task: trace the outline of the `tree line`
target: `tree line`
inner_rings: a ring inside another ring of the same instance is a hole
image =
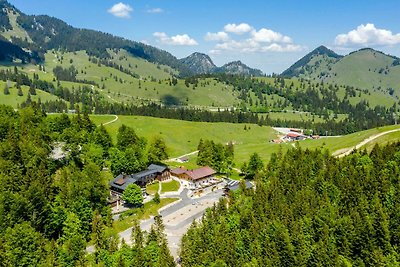
[[[303,150],[299,148],[290,150],[285,154],[279,153],[272,156],[271,161],[255,176],[256,188],[248,190],[242,184],[240,192],[231,193],[229,199],[223,199],[206,213],[201,222],[194,222],[182,240],[181,254],[182,266],[365,266],[398,266],[400,261],[400,230],[399,217],[400,189],[399,185],[400,165],[400,143],[394,143],[383,147],[375,146],[370,153],[359,151],[340,159],[330,156],[329,152],[324,150]]]

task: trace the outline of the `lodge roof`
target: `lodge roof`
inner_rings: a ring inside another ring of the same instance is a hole
[[[209,166],[206,166],[193,170],[186,171],[186,173],[192,180],[196,180],[211,176],[212,175],[216,174],[216,171],[209,167]]]
[[[188,170],[187,169],[183,167],[178,167],[180,168],[176,168],[172,170],[171,169],[171,173],[175,175],[179,175],[184,173]]]
[[[111,187],[117,188],[121,190],[125,190],[129,185],[137,182],[142,180],[151,175],[155,175],[163,173],[164,171],[168,169],[168,167],[167,166],[152,164],[148,166],[147,170],[142,171],[134,174],[129,174],[129,175],[122,173],[120,174],[116,177],[109,183]]]

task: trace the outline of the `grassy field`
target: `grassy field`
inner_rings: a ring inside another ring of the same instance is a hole
[[[158,191],[159,187],[159,182],[154,182],[156,183],[148,184],[146,187],[146,192],[151,195],[155,195]]]
[[[333,153],[336,151],[346,148],[351,148],[365,139],[373,135],[390,130],[400,128],[400,126],[388,126],[377,128],[372,129],[351,134],[345,136],[337,137],[322,138],[318,140],[306,140],[299,143],[301,147],[313,149],[318,148],[324,148],[328,149]],[[384,138],[387,136],[382,137],[377,139],[376,142],[380,142]]]
[[[23,92],[23,96],[18,96],[18,89],[14,87],[10,88],[9,90],[10,94],[8,95],[4,95],[3,90],[5,86],[5,82],[1,81],[0,82],[0,104],[9,105],[13,107],[13,108],[17,108],[19,104],[20,104],[25,101],[26,101],[29,89],[29,88],[25,86],[21,86],[21,88]],[[44,91],[36,90],[37,95],[32,95],[31,98],[34,101],[38,101],[39,97],[41,101],[43,103],[50,100],[56,100],[59,98]]]
[[[178,198],[161,198],[159,204],[157,204],[152,201],[145,203],[141,208],[137,208],[129,211],[129,213],[134,214],[129,216],[128,216],[123,219],[115,221],[113,223],[112,229],[110,229],[112,232],[117,233],[121,232],[131,227],[132,227],[134,220],[144,220],[148,219],[152,216],[154,216],[158,215],[158,210],[163,207],[178,200]]]
[[[382,145],[387,145],[387,144],[400,141],[400,132],[393,132],[395,133],[390,133],[386,135],[380,137],[374,140],[362,147],[367,149],[367,151],[371,151],[373,147],[377,144]]]
[[[176,157],[196,150],[200,139],[208,139],[225,144],[231,141],[235,144],[235,161],[240,162],[247,160],[252,151],[257,152],[265,159],[269,159],[270,155],[278,149],[276,145],[268,142],[276,137],[276,132],[270,127],[261,127],[257,125],[246,124],[218,123],[194,122],[147,117],[135,116],[119,116],[119,120],[112,124],[105,126],[112,136],[115,142],[118,128],[123,124],[132,127],[136,131],[138,135],[143,136],[150,140],[156,136],[162,137],[165,141],[169,150],[168,152],[171,157]]]
[[[115,116],[113,115],[90,115],[90,119],[97,125],[100,125],[111,121],[115,119]]]
[[[162,182],[161,185],[161,193],[171,192],[178,191],[180,187],[180,183],[178,181],[172,180],[167,182]]]
[[[262,159],[268,161],[272,154],[281,151],[283,152],[294,147],[295,143],[287,143],[279,144],[271,143],[270,140],[277,138],[278,133],[274,131],[271,127],[261,127],[257,125],[246,124],[193,122],[138,116],[120,116],[116,122],[105,126],[115,142],[118,128],[123,124],[132,127],[139,136],[143,136],[150,140],[156,136],[160,136],[166,141],[168,152],[170,157],[177,157],[195,151],[200,139],[209,139],[221,143],[227,143],[232,140],[235,144],[235,165],[240,168],[243,162],[248,160],[252,153],[258,153]],[[332,154],[336,151],[352,147],[370,136],[386,131],[399,128],[400,126],[385,126],[338,137],[321,138],[317,140],[305,140],[298,143],[300,147],[311,149],[328,149]],[[196,163],[197,155],[190,155],[188,163],[168,162],[168,165],[172,168],[183,166],[189,169],[193,169],[198,167]],[[369,145],[371,148],[374,143],[386,144],[392,140],[399,140],[400,133],[396,132],[379,138]],[[91,118],[97,125],[114,119],[114,116],[106,116],[92,115]],[[245,125],[247,130],[243,129]]]

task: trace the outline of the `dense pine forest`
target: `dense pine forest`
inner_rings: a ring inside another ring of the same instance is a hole
[[[276,153],[265,167],[256,154],[252,155],[245,171],[248,178],[254,178],[255,190],[243,188],[221,200],[219,204],[208,210],[200,222],[194,222],[183,239],[180,255],[182,266],[398,266],[400,234],[399,216],[400,190],[399,184],[400,170],[400,142],[383,147],[376,146],[369,154],[365,151],[360,151],[340,159],[330,156],[329,151],[293,149],[284,154]],[[95,126],[84,113],[73,116],[46,116],[39,108],[29,107],[17,112],[3,105],[0,109],[2,119],[0,127],[0,240],[0,266],[175,266],[168,249],[162,219],[156,216],[156,223],[149,233],[142,232],[136,222],[132,232],[133,246],[120,245],[118,237],[106,230],[112,223],[110,209],[106,201],[108,194],[107,179],[102,171],[104,160],[110,159],[111,168],[114,173],[140,171],[149,163],[160,161],[167,156],[156,149],[165,147],[162,140],[149,141],[136,135],[134,130],[125,126],[120,127],[115,145],[111,142],[111,138],[102,126]],[[221,151],[225,156],[234,153],[230,146],[224,147],[206,140],[198,144],[203,153],[199,160],[207,160],[207,147]],[[53,145],[64,142],[67,152],[65,158],[57,161],[50,156]],[[95,253],[87,255],[85,249],[89,242],[95,246]]]
[[[132,128],[124,126],[119,129],[116,147],[112,143],[111,138],[104,127],[94,125],[87,115],[78,113],[74,118],[64,115],[49,117],[39,109],[34,107],[25,108],[17,112],[10,107],[0,105],[0,266],[123,266],[118,264],[120,253],[115,253],[118,249],[119,239],[105,230],[112,222],[110,207],[106,201],[109,195],[107,175],[102,171],[105,160],[111,160],[111,168],[120,172],[140,171],[146,168],[148,162],[158,162],[165,157],[163,140],[157,139],[149,143],[143,138],[139,138]],[[151,266],[167,266],[159,264],[166,259],[171,260],[162,231],[162,221],[159,220],[152,232],[141,241],[135,241],[140,253],[140,260],[144,260]],[[52,149],[63,143],[63,157],[52,157]],[[95,247],[97,252],[86,257],[85,249],[90,241]],[[147,266],[140,263],[131,263],[127,266]],[[122,246],[121,251],[127,256],[126,246]]]
[[[181,252],[182,266],[365,266],[399,266],[400,259],[399,252],[400,232],[399,217],[400,189],[399,185],[400,169],[400,142],[383,147],[376,146],[370,154],[361,151],[341,159],[330,156],[328,151],[292,149],[284,155],[275,154],[265,169],[256,175],[256,191],[242,189],[242,193],[232,193],[228,200],[222,199],[219,204],[207,212],[200,223],[193,223],[190,229],[183,239]]]

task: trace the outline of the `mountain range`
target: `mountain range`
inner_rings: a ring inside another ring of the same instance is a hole
[[[33,59],[36,61],[44,60],[44,55],[48,50],[55,49],[72,52],[74,51],[85,50],[89,56],[95,56],[99,58],[111,58],[106,49],[125,49],[133,56],[144,59],[153,63],[166,65],[178,71],[181,77],[185,77],[199,74],[221,72],[244,75],[262,75],[263,73],[259,70],[253,69],[240,62],[235,62],[229,63],[219,68],[215,66],[209,56],[199,53],[195,53],[184,59],[179,60],[171,54],[165,51],[143,43],[129,40],[101,32],[92,30],[75,28],[56,18],[43,15],[27,15],[22,12],[4,0],[0,0],[0,48],[4,48],[0,54],[0,59],[7,59],[9,60],[17,58],[24,61]]]
[[[249,76],[263,76],[262,70],[254,69],[249,67],[240,61],[234,61],[226,64],[220,67],[218,67],[214,64],[212,60],[208,55],[201,53],[195,52],[187,57],[180,59],[180,62],[186,66],[194,73],[199,74],[222,73],[242,75]]]
[[[239,61],[230,62],[220,67],[216,66],[208,55],[196,52],[180,60],[168,52],[146,44],[114,36],[110,34],[92,30],[75,28],[56,18],[43,15],[27,15],[4,0],[0,0],[0,61],[12,61],[17,59],[23,62],[39,63],[45,61],[45,54],[51,50],[68,52],[85,51],[88,56],[108,61],[112,56],[109,50],[125,50],[130,56],[145,60],[158,66],[162,65],[170,67],[178,77],[189,77],[193,75],[223,73],[250,76],[264,76],[263,72],[249,67]],[[283,72],[281,76],[289,78],[294,77],[351,86],[363,89],[384,91],[393,94],[394,91],[400,91],[400,59],[369,48],[360,49],[345,56],[339,55],[325,46],[320,46],[306,55]]]

